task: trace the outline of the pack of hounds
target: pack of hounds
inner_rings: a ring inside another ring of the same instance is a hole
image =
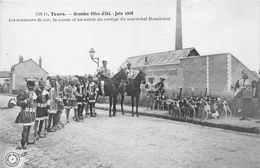
[[[165,99],[162,104],[166,105],[170,115],[173,116],[180,118],[189,118],[210,119],[217,119],[221,117],[227,118],[228,114],[230,116],[232,115],[232,111],[231,111],[227,102],[227,101],[217,97],[196,97],[198,98],[191,97],[181,98]]]

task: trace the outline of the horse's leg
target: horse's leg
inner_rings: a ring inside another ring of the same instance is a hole
[[[125,114],[123,108],[124,94],[125,93],[120,94],[121,96],[121,107],[122,115],[124,115]]]
[[[113,116],[116,116],[116,108],[117,100],[117,96],[113,96]]]
[[[139,98],[140,98],[138,94],[136,97],[136,113],[137,117],[139,117],[138,106],[139,102]]]
[[[109,104],[110,102],[109,109],[109,117],[113,116],[111,114],[112,100],[112,96],[109,96]]]
[[[133,112],[134,108],[134,98],[135,97],[131,96],[132,109],[132,116],[134,116],[134,110]]]

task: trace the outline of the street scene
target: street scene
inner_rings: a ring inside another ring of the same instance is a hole
[[[41,138],[33,146],[28,146],[27,153],[24,157],[25,161],[25,167],[83,167],[101,167],[124,167],[128,168],[137,167],[221,167],[245,167],[255,168],[259,167],[260,161],[260,139],[259,135],[230,131],[174,121],[142,116],[133,118],[130,114],[122,115],[120,113],[114,118],[108,117],[108,111],[101,110],[97,110],[98,114],[96,118],[87,118],[81,123],[73,121],[65,125],[65,128],[53,133],[48,133],[47,138]],[[19,108],[1,110],[1,132],[0,137],[1,147],[1,151],[12,150],[16,148],[19,137],[22,128],[16,125],[13,121],[19,111]],[[1,106],[5,105],[7,98],[6,96],[1,96]],[[62,119],[64,122],[65,118],[63,113]]]
[[[113,1],[53,1],[0,1],[0,167],[9,168],[158,168],[260,168],[260,69],[259,20],[260,2],[253,0],[195,0],[131,1],[127,0]]]

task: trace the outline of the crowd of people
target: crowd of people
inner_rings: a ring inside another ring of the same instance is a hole
[[[18,149],[26,149],[28,144],[33,144],[40,138],[46,137],[48,132],[54,132],[65,127],[63,126],[69,123],[70,110],[74,110],[74,120],[79,122],[84,120],[87,116],[96,117],[97,113],[95,111],[95,104],[99,91],[104,95],[104,79],[110,76],[110,70],[106,67],[107,61],[102,61],[103,65],[97,71],[97,76],[90,75],[86,77],[82,76],[76,76],[76,79],[68,78],[60,78],[59,76],[53,77],[48,77],[45,79],[25,78],[27,88],[22,93],[18,94],[16,101],[17,105],[21,107],[21,109],[15,121],[15,122],[23,125],[21,145]],[[65,110],[66,118],[65,124],[61,122],[61,115]],[[34,136],[33,140],[29,140],[29,138],[31,127],[33,127]],[[84,110],[86,114],[83,114]],[[98,85],[100,83],[100,88]]]
[[[77,79],[69,78],[63,78],[58,76],[54,77],[48,77],[45,79],[29,78],[25,78],[27,88],[17,96],[16,103],[21,109],[15,121],[15,122],[23,125],[21,145],[18,149],[26,149],[28,144],[34,144],[40,138],[45,138],[48,132],[55,132],[60,129],[64,128],[65,124],[69,124],[70,113],[72,109],[74,111],[74,115],[73,119],[78,122],[83,121],[87,116],[96,117],[97,113],[95,111],[95,105],[98,95],[102,95],[105,96],[105,92],[104,88],[105,80],[111,76],[111,71],[107,67],[107,61],[103,59],[102,64],[104,65],[97,69],[97,75],[79,76],[75,76]],[[134,78],[130,63],[128,63],[125,72],[128,78],[128,83]],[[66,118],[64,123],[61,122],[61,115],[64,110]],[[33,138],[31,141],[29,138],[31,127],[33,127]]]
[[[21,110],[14,123],[21,123],[23,126],[21,145],[20,149],[26,149],[26,144],[33,144],[40,138],[46,137],[48,132],[54,132],[65,127],[63,126],[69,123],[70,110],[74,110],[74,115],[73,119],[78,122],[83,121],[87,116],[94,117],[97,115],[95,111],[95,105],[98,95],[102,95],[105,96],[104,81],[111,76],[110,70],[107,67],[107,61],[102,61],[103,65],[97,71],[97,76],[76,76],[76,79],[59,78],[59,76],[53,77],[49,77],[45,80],[32,78],[25,78],[27,89],[25,90],[17,96],[17,105],[21,107]],[[146,110],[153,109],[159,109],[163,105],[167,104],[167,107],[171,115],[182,116],[198,116],[202,113],[206,114],[207,119],[209,115],[215,118],[221,116],[217,113],[221,107],[225,111],[227,117],[227,112],[232,113],[228,106],[227,102],[216,97],[208,98],[184,98],[166,99],[165,95],[165,87],[164,83],[165,79],[161,77],[158,83],[154,84],[154,77],[149,77],[147,82],[144,87],[146,92]],[[248,76],[245,71],[242,71],[242,79],[237,81],[235,96],[241,98],[242,106],[242,120],[247,119],[246,111],[248,110],[250,102],[255,95],[257,94],[252,80],[248,79]],[[131,68],[131,63],[127,63],[125,70],[128,85],[134,79],[135,75],[134,71]],[[61,115],[64,110],[66,118],[65,124],[61,122]],[[29,140],[30,128],[33,127],[33,140]]]
[[[94,82],[93,76],[90,75],[86,78],[80,76],[75,80],[62,79],[57,76],[56,78],[51,78],[49,77],[45,80],[39,80],[32,78],[26,78],[27,89],[21,93],[17,97],[17,105],[21,107],[21,111],[14,122],[23,124],[23,128],[21,144],[21,149],[25,149],[27,144],[32,144],[40,138],[43,138],[47,136],[47,132],[54,132],[58,130],[63,128],[65,124],[69,123],[70,110],[74,110],[74,115],[73,119],[76,121],[82,121],[85,117],[89,116],[94,117],[96,116],[95,108],[95,104],[97,97],[99,89],[97,84],[98,83]],[[34,139],[30,142],[29,137],[31,127],[35,128],[34,129]],[[67,117],[65,123],[61,123],[61,115],[64,110]],[[38,83],[38,87],[35,89],[36,83]],[[85,115],[83,113],[85,108]]]
[[[159,109],[159,106],[160,108],[162,104],[165,99],[165,86],[164,84],[165,78],[160,78],[158,83],[154,84],[154,77],[150,77],[148,78],[148,82],[149,83],[145,84],[146,98],[146,110],[153,109]]]

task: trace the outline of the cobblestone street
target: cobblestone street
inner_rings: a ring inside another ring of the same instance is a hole
[[[257,168],[260,164],[260,135],[228,131],[196,125],[142,116],[138,118],[128,115],[122,116],[119,112],[115,118],[108,118],[108,111],[97,110],[98,116],[95,118],[88,118],[81,122],[76,122],[71,119],[69,124],[63,129],[53,133],[48,133],[47,137],[39,140],[33,145],[29,146],[27,150],[18,151],[14,149],[18,146],[22,127],[14,123],[15,118],[19,111],[19,107],[11,109],[0,109],[0,150],[6,152],[10,150],[14,150],[18,153],[22,153],[26,156],[23,156],[25,167],[63,167],[77,167],[81,168],[102,167],[116,167],[120,168],[145,167],[173,167],[177,168],[192,167],[198,168],[202,167],[241,168]],[[6,97],[0,96],[0,107],[6,106]],[[4,153],[2,153],[1,159],[4,157]],[[63,121],[65,116],[63,112]]]

